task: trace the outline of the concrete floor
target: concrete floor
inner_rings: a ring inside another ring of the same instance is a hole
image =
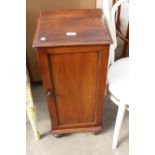
[[[37,109],[38,127],[41,135],[41,139],[38,141],[35,140],[33,134],[29,121],[27,120],[26,124],[27,130],[27,134],[26,138],[27,142],[27,148],[26,146],[27,155],[128,155],[129,153],[129,135],[128,124],[129,114],[130,113],[126,112],[121,131],[117,150],[116,151],[112,151],[111,147],[112,145],[112,141],[114,125],[117,112],[117,106],[110,102],[107,96],[105,98],[103,110],[103,132],[97,135],[93,135],[92,133],[78,133],[67,135],[63,137],[59,138],[57,138],[51,135],[50,130],[50,120],[49,118],[47,106],[44,93],[43,88],[41,84],[38,85],[36,85],[32,86],[33,95],[35,104]]]

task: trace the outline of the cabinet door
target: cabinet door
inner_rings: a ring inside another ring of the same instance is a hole
[[[94,51],[84,52],[64,53],[53,53],[39,52],[39,55],[43,80],[46,91],[49,109],[52,118],[52,122],[53,128],[63,128],[68,126],[77,127],[85,125],[94,125],[101,121],[98,115],[101,115],[102,103],[103,94],[104,90],[107,61],[108,56],[107,51],[102,51],[96,50]]]

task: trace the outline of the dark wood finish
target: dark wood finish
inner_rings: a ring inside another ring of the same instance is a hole
[[[108,58],[109,45],[111,42],[111,38],[102,17],[102,13],[100,9],[73,10],[45,12],[41,13],[38,24],[33,46],[37,48],[42,78],[45,90],[50,116],[52,123],[51,127],[53,135],[59,135],[67,133],[91,131],[91,132],[98,133],[102,128],[101,117],[106,77]],[[68,36],[69,39],[63,34],[67,31],[74,31],[78,32],[76,36]],[[41,35],[49,39],[44,42],[40,42]]]
[[[115,0],[112,0],[112,7],[115,3]]]
[[[97,73],[98,58],[98,54],[99,53],[95,52],[87,53],[65,54],[55,55],[49,56],[50,61],[49,59],[51,69],[50,71],[52,75],[54,88],[56,93],[55,95],[57,103],[57,109],[59,124],[61,126],[68,124],[79,124],[87,122],[93,122],[95,119],[94,112],[96,104],[95,105],[96,95],[96,84],[97,76],[96,71]]]
[[[93,132],[91,133],[96,134],[98,131],[98,133],[102,131],[102,127],[100,126],[96,126],[88,127],[83,125],[83,126],[81,129],[80,127],[76,128],[70,128],[62,129],[54,130],[51,132],[55,135],[59,135],[57,136],[62,135],[65,133],[69,133],[80,132]]]
[[[120,20],[121,10],[121,6],[119,6],[118,9],[116,19],[116,33],[119,38],[124,41],[124,43],[122,51],[121,58],[126,57],[127,53],[127,50],[129,46],[129,22],[126,30],[126,33],[124,34],[121,32],[120,27],[121,21]],[[115,3],[115,0],[112,0],[112,5],[116,4]]]
[[[73,10],[69,9],[71,10],[64,10],[48,11],[40,12],[41,19],[42,18],[48,18],[46,17],[51,18],[68,18],[72,17],[70,18],[74,17],[78,18],[81,17],[100,17],[102,15],[102,11],[99,9],[76,9],[78,10],[72,9]]]
[[[127,31],[125,36],[123,49],[122,52],[122,57],[126,57],[128,46],[129,48],[129,22],[128,24]]]
[[[46,12],[40,13],[40,17],[38,23],[36,32],[33,44],[33,47],[50,47],[59,46],[84,45],[88,45],[97,44],[95,45],[104,44],[109,44],[111,41],[108,30],[102,18],[101,19],[102,13],[100,9],[88,9],[86,10],[74,10],[56,11]],[[75,36],[66,36],[66,32],[75,32],[78,34]],[[45,37],[46,35],[46,41],[40,41],[41,37]]]
[[[117,16],[116,25],[116,29],[120,31],[120,20],[121,10],[121,6],[118,7]]]
[[[27,51],[26,53],[26,65],[29,75],[29,76],[31,82],[33,80],[32,71],[30,67],[30,65],[29,61],[27,57]]]

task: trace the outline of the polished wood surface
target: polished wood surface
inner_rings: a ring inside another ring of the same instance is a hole
[[[96,88],[97,74],[96,74],[98,66],[98,54],[97,52],[93,52],[91,53],[86,53],[66,54],[54,55],[49,57],[50,59],[49,61],[51,69],[50,71],[52,75],[54,88],[55,88],[55,96],[57,104],[57,108],[59,123],[60,125],[85,123],[86,122],[93,122],[95,119],[94,113],[96,100]]]
[[[38,55],[40,64],[41,74],[45,90],[51,121],[52,134],[61,134],[74,132],[91,131],[95,133],[102,130],[102,122],[101,118],[102,114],[103,100],[105,86],[109,49],[109,43],[111,43],[111,38],[109,34],[105,24],[102,18],[102,14],[101,10],[92,10],[87,10],[65,11],[66,13],[63,11],[49,12],[41,13],[46,16],[50,15],[49,21],[45,17],[45,25],[50,22],[58,24],[57,21],[57,16],[60,16],[62,13],[62,18],[59,18],[59,22],[63,25],[67,25],[66,22],[73,23],[76,21],[76,23],[81,23],[81,20],[88,19],[88,16],[94,20],[94,17],[97,25],[99,24],[99,28],[101,35],[97,38],[102,38],[102,40],[96,40],[92,34],[97,35],[96,28],[92,28],[92,24],[84,24],[83,27],[79,25],[73,25],[73,29],[75,27],[77,32],[81,32],[81,36],[73,39],[68,39],[64,36],[59,26],[54,28],[50,25],[44,30],[45,27],[39,21],[37,30],[34,41],[34,47],[37,47]],[[41,43],[37,40],[41,37],[37,34],[42,34],[45,33],[44,37],[51,38],[45,43]],[[49,35],[53,34],[57,38],[53,38]],[[64,29],[68,27],[64,27],[63,32],[67,32]],[[57,37],[55,32],[60,32],[62,33],[57,33]],[[84,39],[90,40],[88,42],[86,41]],[[89,42],[92,45],[88,45]],[[44,20],[43,18],[39,20]],[[71,13],[72,17],[70,18]],[[81,42],[80,37],[82,40]]]
[[[61,46],[82,45],[103,44],[107,44],[111,43],[111,38],[110,38],[108,30],[104,21],[101,17],[103,12],[99,9],[82,9],[80,10],[73,10],[57,11],[45,12],[41,12],[33,44],[33,47],[40,47]],[[76,36],[67,36],[66,33],[69,32],[76,32]],[[42,37],[46,38],[46,40],[41,40]]]

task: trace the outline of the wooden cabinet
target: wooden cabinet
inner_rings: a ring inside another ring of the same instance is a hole
[[[52,134],[61,134],[75,132],[86,131],[99,132],[102,126],[101,119],[106,76],[108,57],[109,45],[111,42],[111,38],[102,16],[102,11],[99,9],[84,9],[80,10],[69,10],[61,11],[41,12],[39,19],[33,44],[33,47],[37,48],[41,71],[41,75],[44,85],[51,120]]]

